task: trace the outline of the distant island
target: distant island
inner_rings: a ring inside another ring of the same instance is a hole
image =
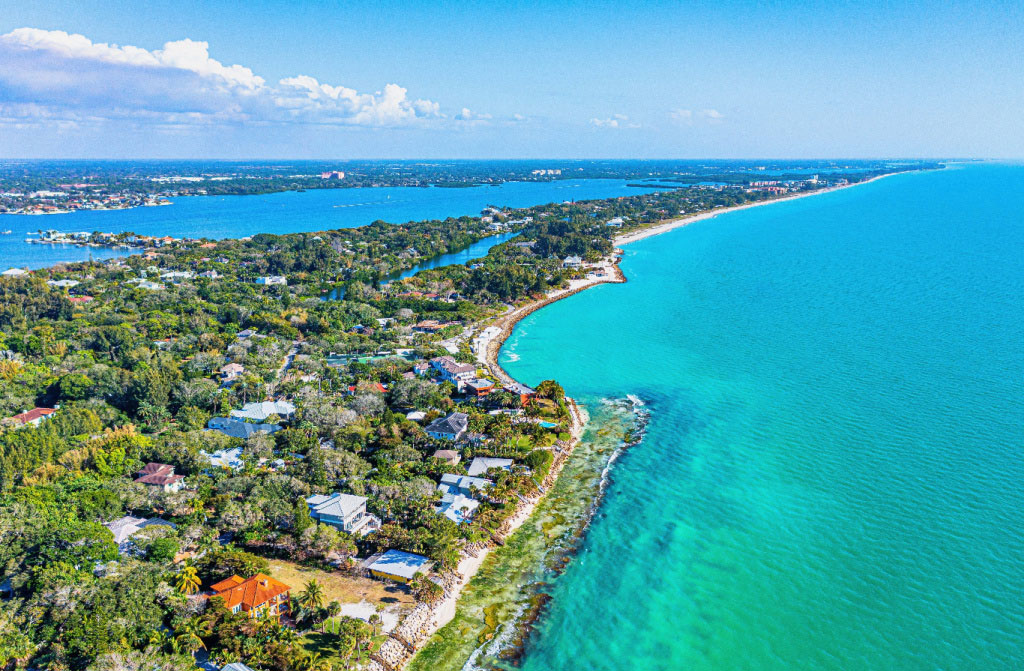
[[[84,210],[107,210],[171,204],[171,198],[211,195],[251,195],[320,189],[391,187],[421,187],[468,188],[517,181],[553,181],[567,179],[625,179],[639,187],[675,188],[712,183],[741,187],[764,183],[780,184],[806,179],[815,173],[825,180],[851,174],[862,174],[899,164],[891,161],[806,161],[796,165],[775,162],[707,161],[516,161],[447,161],[231,162],[158,161],[138,162],[100,161],[4,161],[0,163],[0,214],[31,215],[58,214]]]

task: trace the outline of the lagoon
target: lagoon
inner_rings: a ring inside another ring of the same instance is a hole
[[[11,215],[0,217],[0,228],[13,230],[11,235],[0,235],[0,269],[11,267],[41,268],[61,262],[87,260],[91,254],[96,259],[122,255],[125,251],[25,243],[26,236],[40,229],[53,229],[63,232],[87,231],[118,232],[130,231],[143,235],[221,239],[245,237],[261,233],[281,234],[358,227],[380,220],[392,223],[463,216],[477,216],[485,206],[526,207],[554,202],[636,195],[657,190],[627,186],[627,180],[601,179],[579,179],[548,182],[508,182],[500,185],[459,188],[401,187],[326,189],[244,196],[202,196],[174,198],[169,206],[102,211],[83,211],[57,215],[23,216]]]

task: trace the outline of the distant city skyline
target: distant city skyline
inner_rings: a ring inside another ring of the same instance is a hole
[[[0,158],[476,158],[1015,157],[1024,156],[1024,68],[1024,9],[1017,3],[868,2],[846,8],[827,2],[772,3],[748,2],[691,3],[517,2],[506,4],[399,2],[302,7],[283,2],[187,3],[112,1],[12,3],[0,16]]]

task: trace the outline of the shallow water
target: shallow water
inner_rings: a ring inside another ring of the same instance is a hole
[[[608,484],[607,466],[628,447],[624,440],[627,431],[635,431],[642,422],[643,410],[624,400],[613,402],[590,398],[587,403],[591,416],[584,435],[556,482],[526,522],[500,547],[494,549],[461,595],[455,619],[439,631],[418,654],[408,671],[435,671],[439,669],[473,669],[510,665],[521,652],[523,623],[534,618],[547,601],[549,587],[578,548],[581,537],[594,512],[601,493]]]
[[[509,373],[530,384],[553,376],[577,397],[638,394],[652,410],[648,436],[614,463],[611,486],[576,558],[550,588],[551,602],[530,640],[521,667],[528,670],[585,669],[797,670],[848,669],[1017,669],[1024,661],[1024,437],[1024,166],[982,165],[888,178],[842,191],[730,214],[627,246],[623,266],[628,284],[600,286],[545,308],[524,320],[502,350]]]

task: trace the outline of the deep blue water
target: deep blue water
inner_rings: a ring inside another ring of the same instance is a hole
[[[12,235],[0,235],[0,270],[10,267],[41,268],[63,261],[79,261],[89,259],[89,249],[70,246],[32,245],[25,243],[26,234],[41,229],[53,229],[64,232],[87,231],[117,232],[130,231],[140,234],[178,237],[237,238],[262,233],[280,234],[356,227],[369,224],[378,219],[394,223],[478,214],[486,205],[524,207],[556,202],[635,195],[656,190],[626,186],[627,180],[591,179],[547,182],[510,182],[499,185],[464,188],[429,188],[395,187],[311,190],[304,192],[288,192],[251,196],[208,196],[176,198],[170,206],[107,211],[85,211],[45,216],[0,216],[0,229],[12,229]],[[107,258],[125,253],[114,250],[92,249],[93,258]]]
[[[529,645],[523,668],[529,671],[631,669],[746,670],[1010,670],[1024,666],[1024,212],[1024,166],[978,165],[884,179],[842,191],[733,213],[627,246],[623,266],[628,284],[597,287],[543,309],[521,323],[502,351],[509,372],[530,384],[553,376],[585,402],[632,393],[646,400],[652,415],[646,439],[614,463],[609,491],[576,559],[549,590],[554,596]]]

